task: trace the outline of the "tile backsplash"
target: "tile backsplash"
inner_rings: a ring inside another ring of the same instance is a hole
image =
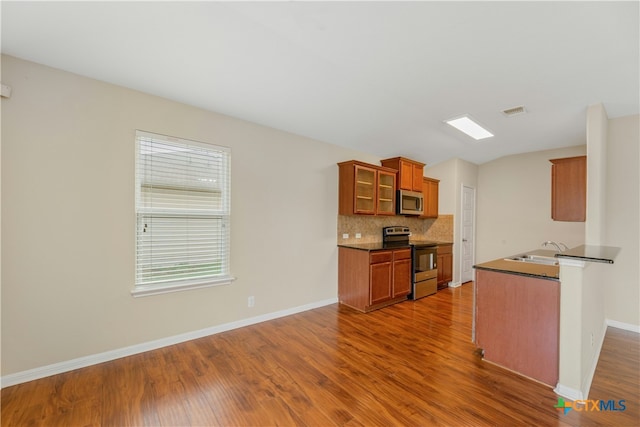
[[[338,221],[337,240],[338,244],[345,243],[369,243],[380,242],[382,239],[382,228],[388,226],[406,226],[410,228],[412,234],[411,238],[415,240],[433,240],[447,242],[453,242],[453,230],[454,226],[453,215],[441,215],[437,218],[433,219],[422,219],[405,216],[389,216],[345,215],[338,215]],[[344,233],[348,233],[350,237],[345,239],[342,237]],[[356,233],[361,233],[361,238],[356,239]]]

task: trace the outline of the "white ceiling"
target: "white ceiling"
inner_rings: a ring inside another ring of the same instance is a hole
[[[602,101],[610,118],[639,113],[639,2],[136,2],[1,2],[3,53],[331,143],[386,157],[404,155],[433,165],[455,156],[478,164],[509,154],[584,144],[586,107]],[[468,113],[496,134],[492,138],[477,142],[442,123],[444,119]],[[500,110],[524,104],[529,113],[508,118]]]

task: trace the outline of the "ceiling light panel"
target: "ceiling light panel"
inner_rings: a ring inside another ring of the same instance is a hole
[[[494,135],[475,121],[471,119],[468,115],[464,115],[464,116],[444,121],[451,126],[457,129],[471,137],[477,140],[493,137]]]

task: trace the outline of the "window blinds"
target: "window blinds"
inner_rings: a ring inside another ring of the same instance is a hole
[[[137,131],[136,140],[136,287],[168,287],[177,285],[200,284],[229,278],[230,202],[230,150],[225,147]]]

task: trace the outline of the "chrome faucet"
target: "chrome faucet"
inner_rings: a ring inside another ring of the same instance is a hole
[[[559,253],[561,253],[566,250],[568,249],[567,245],[561,242],[559,243],[557,243],[553,241],[547,241],[542,243],[542,246],[545,247],[548,245],[552,245],[555,246]],[[561,249],[560,245],[564,247],[564,249]]]

